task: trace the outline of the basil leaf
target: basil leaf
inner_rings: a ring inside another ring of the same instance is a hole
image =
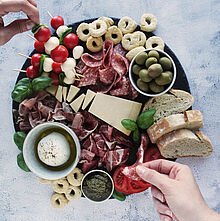
[[[12,91],[11,96],[13,100],[20,103],[21,102],[27,98],[27,97],[31,95],[33,91],[32,90],[31,84],[27,86],[25,85],[21,85],[15,86],[14,90]]]
[[[52,84],[53,81],[54,80],[48,77],[39,77],[32,80],[32,87],[34,91],[41,91],[43,90]]]
[[[121,122],[121,123],[125,129],[132,131],[134,131],[137,127],[137,125],[135,121],[128,119],[123,119]]]
[[[31,82],[30,78],[22,78],[22,79],[18,81],[14,88],[18,87],[19,86],[30,86],[31,88]]]
[[[126,195],[123,193],[116,190],[115,189],[112,196],[116,199],[120,201],[124,201],[126,199]]]
[[[154,109],[150,109],[152,110],[148,110],[139,115],[138,120],[137,118],[137,123],[140,128],[142,129],[146,129],[150,127],[154,122],[154,116],[156,112],[156,110]]]
[[[46,26],[45,24],[41,24],[41,25],[38,24],[36,25],[32,28],[32,33],[35,34],[38,32],[41,27]]]
[[[41,54],[40,66],[39,71],[39,76],[43,71],[43,64],[45,60],[46,57],[50,57],[47,55],[45,55]]]
[[[72,27],[67,28],[69,29],[65,29],[67,30],[63,32],[59,40],[59,44],[62,45],[63,43],[63,39],[64,41],[65,36],[72,32]]]
[[[21,132],[16,132],[14,135],[14,142],[17,146],[19,149],[20,150],[22,151],[23,147],[23,144],[25,139],[27,135],[25,133]]]
[[[59,84],[62,86],[68,86],[68,85],[64,83],[65,74],[63,72],[59,74]]]
[[[140,129],[136,128],[133,133],[132,136],[133,141],[137,144],[139,144],[141,139],[141,135],[139,130]]]
[[[31,172],[27,165],[26,164],[24,160],[23,155],[22,153],[21,153],[17,155],[17,164],[20,168],[26,172]]]

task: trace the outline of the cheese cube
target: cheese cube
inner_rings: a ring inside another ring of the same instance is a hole
[[[62,102],[62,97],[63,97],[62,93],[62,89],[63,87],[59,85],[56,93],[56,97],[55,95],[56,99],[60,102]]]
[[[67,87],[63,87],[62,92],[63,96],[63,100],[65,103],[67,96],[68,88]]]
[[[129,136],[131,132],[131,131],[127,130],[122,126],[121,121],[124,119],[130,119],[136,121],[139,115],[142,105],[142,103],[140,103],[121,98],[116,97],[100,93],[97,93],[97,94],[94,99],[89,110],[89,112],[107,123],[125,134]]]
[[[78,87],[71,85],[69,90],[68,95],[66,100],[69,102],[71,102],[80,90]]]
[[[53,85],[51,86],[46,88],[46,91],[52,95],[55,96],[58,88],[58,86]]]
[[[82,104],[85,97],[85,94],[82,94],[70,104],[71,108],[76,112],[78,112]]]
[[[92,91],[89,89],[88,88],[86,95],[86,96],[83,103],[82,107],[83,111],[90,103],[93,99],[95,97],[96,93]]]

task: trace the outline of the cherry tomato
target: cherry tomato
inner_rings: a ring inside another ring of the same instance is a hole
[[[74,47],[78,45],[79,39],[77,35],[73,33],[69,33],[71,34],[66,35],[63,40],[63,44],[69,49],[73,49]]]
[[[45,51],[44,42],[36,41],[35,40],[34,47],[38,52],[44,52]]]
[[[64,25],[64,19],[60,16],[54,16],[51,20],[51,27],[55,29],[55,30],[59,27],[63,25]]]
[[[51,51],[51,55],[50,53],[52,59],[56,62],[60,63],[64,63],[67,59],[68,55],[68,50],[62,45],[58,45],[55,49]]]
[[[53,62],[52,65],[52,69],[54,73],[58,74],[62,72],[61,65],[61,63]]]
[[[31,65],[31,66],[28,67],[27,70],[26,74],[28,78],[33,79],[39,77],[39,69],[36,68]]]
[[[50,39],[51,35],[51,33],[48,27],[43,26],[43,28],[42,26],[34,36],[38,41],[42,42],[46,42]]]
[[[54,85],[58,86],[59,84],[59,75],[56,74],[52,72],[49,74],[49,77],[53,79],[54,81],[53,80],[52,85]]]
[[[39,69],[40,68],[41,54],[37,53],[36,53],[32,56],[31,60],[31,63],[34,68]]]
[[[145,150],[144,157],[144,163],[150,161],[159,159],[163,159],[165,158],[161,155],[159,150],[157,146],[155,145],[153,145],[149,147]]]

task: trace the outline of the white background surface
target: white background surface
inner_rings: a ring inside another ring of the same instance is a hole
[[[194,109],[200,109],[204,116],[205,125],[204,130],[210,138],[214,147],[214,154],[208,158],[188,158],[177,161],[189,165],[192,169],[203,195],[209,206],[220,213],[220,88],[220,24],[220,0],[184,0],[180,1],[168,0],[115,0],[106,2],[99,0],[49,0],[37,0],[40,11],[41,23],[49,24],[49,17],[45,11],[49,10],[53,15],[57,14],[63,16],[66,24],[93,17],[106,16],[121,17],[127,15],[139,22],[142,13],[154,13],[158,19],[158,28],[155,33],[164,39],[180,60],[187,74],[192,93],[195,99]],[[14,131],[12,122],[11,107],[12,102],[10,95],[18,73],[10,71],[14,68],[21,68],[24,62],[24,58],[17,55],[18,51],[28,55],[33,49],[33,41],[24,34],[20,34],[0,49],[0,93],[1,97],[0,104],[1,109],[0,114],[0,214],[0,221],[51,221],[66,220],[76,221],[100,221],[150,221],[159,220],[152,203],[151,196],[148,191],[128,197],[124,203],[112,199],[100,205],[92,204],[84,199],[71,203],[62,210],[58,211],[52,208],[49,201],[52,191],[50,185],[41,185],[33,174],[21,171],[16,164],[16,157],[19,152],[13,142],[12,137]],[[23,13],[9,14],[5,19],[6,24],[16,18],[24,17]]]

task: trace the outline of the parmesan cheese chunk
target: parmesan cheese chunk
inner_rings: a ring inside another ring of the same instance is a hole
[[[62,97],[63,97],[62,93],[62,89],[63,87],[59,85],[56,93],[56,97],[55,95],[56,99],[60,102],[62,102]]]
[[[64,103],[66,101],[68,89],[67,87],[63,87],[62,89],[63,99]]]
[[[46,91],[52,95],[55,96],[58,88],[58,86],[53,85],[51,86],[46,88]]]
[[[71,108],[76,112],[78,112],[82,104],[85,97],[85,94],[82,94],[70,104]]]
[[[90,103],[96,95],[96,93],[92,91],[89,89],[88,88],[86,95],[86,96],[83,103],[82,107],[83,111]]]
[[[69,102],[71,102],[80,90],[78,87],[71,85],[68,93],[67,100]]]

